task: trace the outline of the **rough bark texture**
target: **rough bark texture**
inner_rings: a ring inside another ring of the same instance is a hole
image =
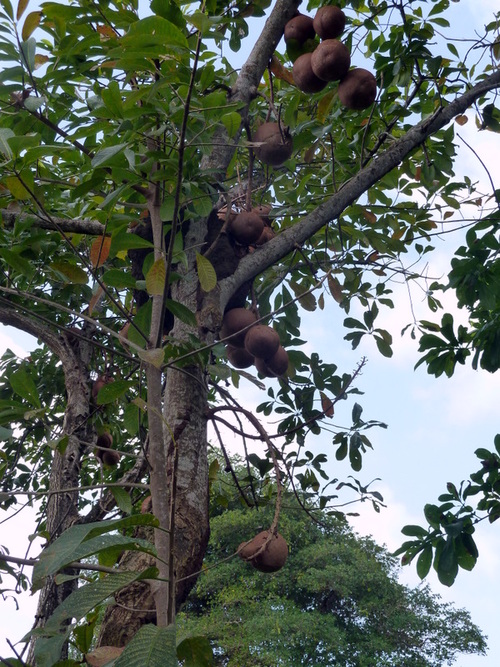
[[[80,473],[80,462],[83,454],[92,438],[92,430],[89,420],[90,379],[88,370],[89,350],[86,343],[76,342],[65,335],[60,335],[34,319],[14,311],[10,307],[1,305],[0,310],[0,322],[18,328],[42,340],[60,359],[64,372],[67,397],[63,428],[63,434],[68,436],[68,442],[63,454],[55,449],[49,484],[50,494],[47,501],[47,522],[46,527],[52,542],[80,518],[78,512],[78,491],[74,490],[65,492],[60,490],[78,488]],[[43,627],[57,606],[77,587],[77,580],[66,582],[57,586],[52,576],[40,592],[34,627]],[[28,664],[33,662],[34,642],[32,642],[28,656]]]

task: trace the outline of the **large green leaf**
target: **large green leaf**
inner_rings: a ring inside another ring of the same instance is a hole
[[[143,625],[116,661],[113,667],[177,667],[176,634],[174,624],[165,628],[152,625]]]
[[[9,381],[15,393],[16,393],[36,407],[40,409],[41,403],[37,387],[32,377],[27,372],[25,368],[21,368],[10,376]]]
[[[137,526],[157,526],[157,521],[152,515],[140,514],[117,520],[110,520],[99,522],[72,526],[68,529],[56,540],[43,550],[33,569],[33,589],[36,590],[43,584],[43,580],[48,576],[57,572],[62,568],[82,556],[81,545],[82,543],[102,534],[118,531]]]

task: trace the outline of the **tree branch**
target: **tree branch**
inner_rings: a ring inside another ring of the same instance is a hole
[[[105,227],[98,221],[82,219],[68,219],[53,217],[50,220],[34,213],[23,213],[0,208],[0,216],[5,227],[9,228],[13,227],[16,222],[31,222],[32,225],[40,228],[54,230],[60,230],[70,233],[80,233],[88,235],[103,235],[105,231]]]
[[[328,223],[336,220],[343,211],[396,166],[416,148],[432,135],[452,121],[454,117],[463,113],[478,99],[489,91],[500,87],[500,71],[496,71],[447,106],[439,109],[430,117],[423,120],[413,127],[404,135],[362,169],[333,196],[315,209],[292,227],[286,230],[251,254],[244,257],[233,274],[220,282],[221,296],[221,307],[225,306],[231,296],[242,284],[251,279],[290,253],[297,245],[302,243]]]

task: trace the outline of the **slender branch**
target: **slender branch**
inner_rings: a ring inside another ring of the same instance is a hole
[[[81,563],[80,561],[75,561],[68,564],[66,567],[70,568],[115,574],[120,571],[118,569],[94,564]],[[20,558],[4,554],[0,554],[0,562],[11,562],[16,564],[32,566],[37,565],[39,558],[30,559]]]

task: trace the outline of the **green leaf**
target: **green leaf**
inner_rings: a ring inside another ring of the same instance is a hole
[[[108,164],[113,161],[113,158],[120,153],[124,151],[127,146],[127,143],[121,143],[114,146],[107,147],[97,152],[92,159],[91,164],[93,168],[101,167],[102,166]]]
[[[118,520],[108,520],[99,522],[72,526],[68,529],[58,538],[43,550],[33,569],[33,591],[37,590],[43,585],[45,578],[57,572],[69,563],[84,557],[86,547],[82,549],[81,544],[105,533],[123,530],[138,526],[156,526],[158,521],[150,515],[137,514]],[[92,542],[90,548],[90,554],[95,553]]]
[[[44,634],[53,631],[57,631],[70,619],[80,620],[97,605],[113,595],[114,593],[136,581],[156,577],[156,568],[152,567],[139,573],[131,572],[124,572],[116,574],[110,574],[96,582],[81,587],[69,595],[56,609],[45,625],[43,630]]]
[[[132,514],[133,507],[130,495],[124,488],[120,487],[110,487],[110,490],[114,498],[119,509],[126,514]]]
[[[8,140],[16,136],[10,128],[0,128],[0,151],[5,158],[9,160],[13,157],[13,152]]]
[[[199,253],[196,253],[197,270],[201,288],[206,292],[210,292],[217,284],[217,276],[214,267],[208,259]]]
[[[417,560],[416,567],[417,573],[420,579],[424,579],[427,575],[429,571],[432,564],[433,551],[431,546],[427,545],[424,549],[419,556]]]
[[[402,528],[401,532],[406,536],[425,537],[428,535],[428,531],[422,527],[417,525],[407,525]]]
[[[35,270],[32,263],[20,255],[20,253],[4,248],[0,248],[0,255],[10,267],[20,274],[25,276],[30,279],[34,278]]]
[[[435,529],[439,529],[440,527],[442,512],[436,505],[426,504],[424,507],[424,514],[426,519],[431,526]]]
[[[116,379],[116,380],[105,385],[101,388],[97,396],[96,401],[97,405],[103,405],[111,403],[125,394],[133,386],[133,382],[122,379]]]
[[[355,403],[352,409],[352,420],[353,424],[357,424],[360,420],[363,409],[362,406],[357,403]]]
[[[154,245],[150,241],[139,236],[139,235],[132,232],[128,232],[126,228],[122,228],[114,233],[111,238],[110,256],[116,256],[121,251],[132,249],[150,248],[153,249]]]
[[[36,38],[30,37],[26,41],[21,42],[21,51],[26,64],[29,70],[33,72],[35,69],[36,61],[35,63],[36,45]]]
[[[110,269],[103,274],[102,279],[105,284],[116,289],[133,288],[136,286],[136,281],[134,277],[128,271],[117,269]]]
[[[41,402],[39,396],[38,389],[33,379],[27,372],[25,368],[20,368],[11,375],[9,379],[10,384],[14,392],[26,400],[37,408],[41,408]]]
[[[149,625],[143,625],[126,647],[123,652],[114,663],[114,667],[178,667],[176,644],[176,636],[175,625],[171,625],[166,627],[161,627]]]
[[[235,111],[224,114],[221,118],[221,122],[223,123],[230,138],[234,137],[238,131],[242,122],[241,115]]]
[[[108,110],[116,117],[123,118],[123,105],[120,88],[117,81],[110,81],[107,87],[103,89],[101,93],[103,102]]]
[[[176,301],[170,299],[166,299],[166,307],[173,315],[186,324],[193,327],[197,327],[197,322],[196,317],[192,311],[182,304]]]
[[[140,307],[135,317],[133,318],[132,323],[128,330],[127,335],[128,340],[143,348],[145,347],[149,334],[151,326],[152,300],[148,300],[144,305]],[[143,337],[140,332],[144,333]]]
[[[214,656],[210,642],[207,637],[198,636],[189,637],[180,642],[177,648],[177,655],[178,659],[183,660],[183,667],[209,667],[213,664]]]

